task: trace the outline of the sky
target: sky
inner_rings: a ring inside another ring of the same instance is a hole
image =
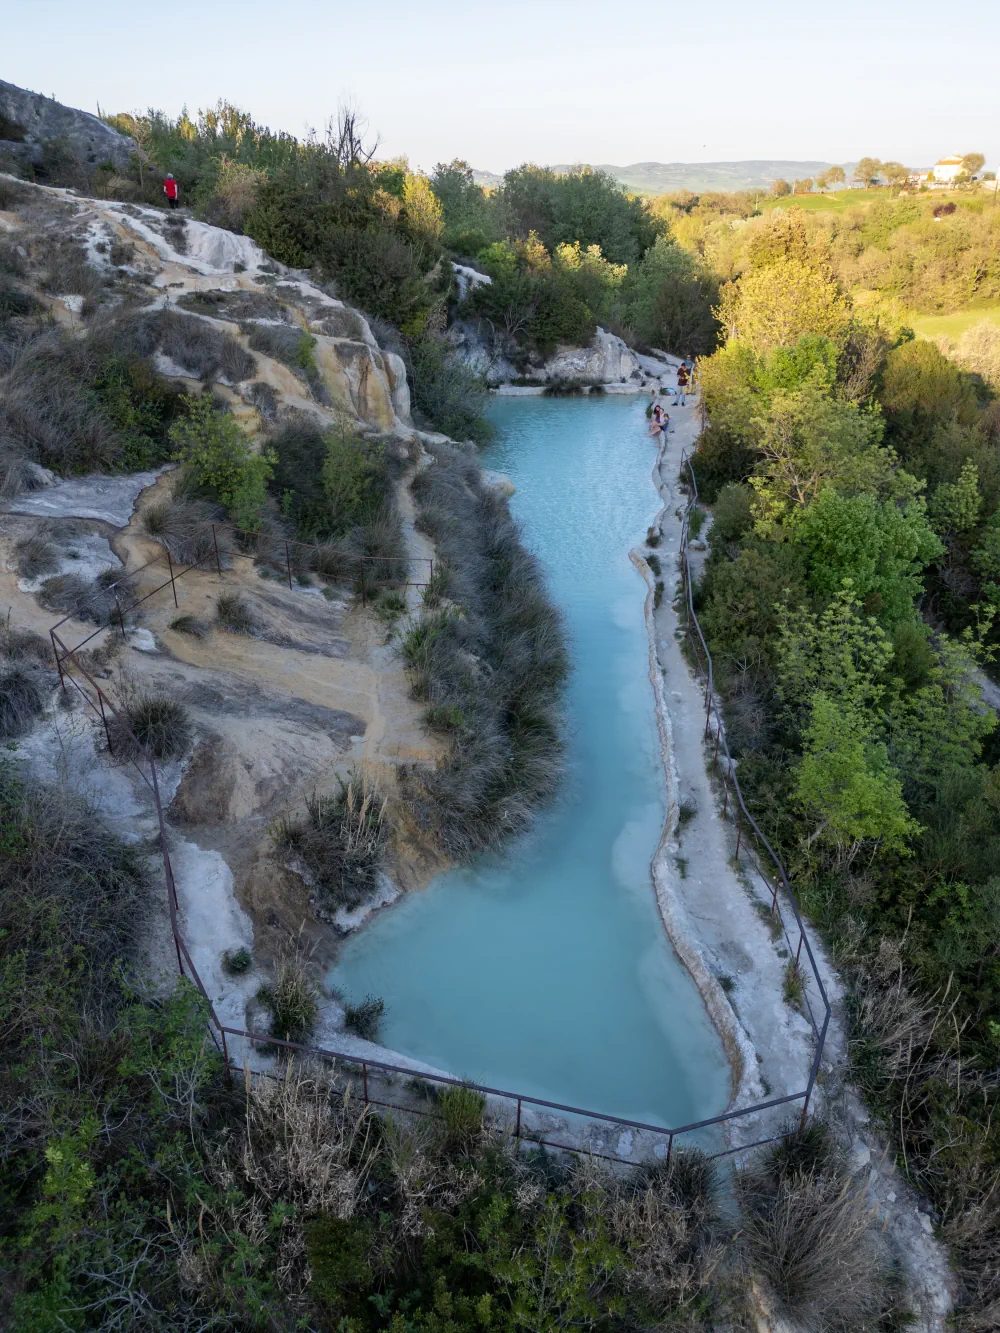
[[[822,5],[802,0],[699,0],[695,3],[616,5],[607,0],[508,0],[497,6],[447,0],[266,0],[176,0],[151,5],[119,0],[30,0],[3,13],[0,78],[87,110],[198,109],[225,97],[273,128],[299,135],[325,121],[347,97],[360,107],[380,140],[379,157],[406,154],[415,168],[463,157],[478,169],[501,172],[524,161],[559,163],[697,162],[755,159],[854,161],[863,154],[922,167],[954,152],[982,151],[992,166],[1000,159],[1000,122],[995,63],[1000,43],[1000,2],[991,0],[848,0]]]

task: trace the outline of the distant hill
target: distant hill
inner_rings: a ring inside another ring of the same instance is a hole
[[[782,177],[792,181],[798,178],[813,177],[834,164],[818,161],[752,160],[739,162],[676,163],[642,162],[624,166],[597,164],[598,168],[609,173],[630,189],[639,193],[659,194],[684,189],[701,192],[768,189],[776,178]],[[476,171],[474,175],[478,184],[493,186],[499,184],[503,178],[493,173]],[[557,164],[551,168],[558,173],[564,173],[581,164]]]

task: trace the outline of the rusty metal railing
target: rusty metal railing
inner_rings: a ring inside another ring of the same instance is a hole
[[[205,524],[201,532],[206,541],[211,537],[211,549],[205,556],[182,567],[176,567],[168,545],[143,564],[131,570],[124,568],[121,577],[105,587],[105,591],[114,595],[115,609],[107,624],[102,624],[73,646],[78,651],[107,629],[114,627],[116,615],[121,634],[125,637],[125,616],[170,586],[175,607],[179,609],[177,582],[193,571],[213,567],[220,577],[224,575],[224,561],[241,559],[274,567],[284,566],[290,592],[294,590],[293,575],[315,574],[315,565],[308,556],[293,563],[292,552],[315,552],[323,548],[310,543],[280,539],[284,560],[259,552],[248,552],[219,547],[219,536],[232,536],[245,541],[248,535],[228,524]],[[423,557],[412,560],[405,557],[359,556],[344,553],[342,557],[345,567],[344,578],[331,581],[354,582],[363,604],[367,603],[368,589],[372,587],[426,587],[434,578],[434,559]],[[153,566],[166,563],[168,578],[140,597],[122,606],[121,591],[130,590],[135,579]],[[405,577],[382,579],[369,578],[366,570],[401,564],[405,567]],[[427,565],[427,579],[411,581],[409,574],[410,564]],[[75,616],[69,612],[51,628],[56,631]]]
[[[690,517],[698,502],[697,481],[691,461],[685,450],[681,459],[681,477],[686,469],[690,481],[691,495],[683,516],[680,549],[681,566],[686,602],[686,626],[703,674],[706,704],[704,739],[711,743],[713,724],[715,730],[712,764],[723,785],[723,818],[730,817],[730,790],[736,833],[736,858],[744,853],[765,886],[771,900],[770,911],[772,918],[779,923],[795,967],[800,968],[803,949],[822,1008],[821,1020],[817,1021],[806,983],[802,992],[816,1044],[806,1088],[794,1098],[803,1101],[800,1124],[804,1125],[819,1068],[831,1018],[831,1007],[788,875],[782,861],[747,807],[729,747],[724,724],[715,693],[714,665],[694,604],[694,585],[689,556],[689,533]],[[795,923],[790,935],[779,898],[781,893]],[[770,875],[765,872],[757,847],[762,850],[774,868]]]
[[[222,1024],[190,955],[179,923],[180,907],[169,852],[169,842],[155,760],[135,736],[127,720],[76,655],[105,625],[70,649],[58,632],[69,616],[52,626],[50,636],[63,690],[72,685],[103,724],[109,752],[114,754],[114,734],[118,727],[126,729],[134,745],[128,759],[151,792],[159,828],[159,843],[167,888],[169,919],[180,973],[195,985],[207,1006],[209,1028],[223,1058],[227,1079],[233,1065],[228,1038],[237,1038],[251,1046],[292,1052],[337,1065],[348,1075],[359,1077],[364,1104],[420,1116],[435,1116],[435,1111],[387,1098],[386,1091],[402,1075],[435,1088],[464,1087],[509,1113],[502,1123],[513,1138],[557,1150],[592,1155],[621,1163],[623,1157],[594,1151],[590,1146],[560,1141],[524,1125],[525,1112],[561,1113],[598,1126],[653,1135],[664,1147],[662,1157],[669,1162],[677,1139],[734,1123],[769,1110],[802,1103],[799,1127],[805,1124],[830,1019],[830,1006],[785,868],[746,807],[735,772],[715,698],[712,660],[693,605],[693,584],[687,550],[690,513],[697,501],[697,489],[691,462],[685,457],[693,494],[683,519],[681,549],[689,628],[694,627],[706,667],[706,737],[710,737],[712,718],[716,718],[714,763],[725,785],[724,815],[728,814],[730,787],[737,811],[737,850],[749,858],[771,894],[771,913],[780,919],[791,949],[778,894],[783,890],[799,932],[796,963],[804,949],[824,1008],[820,1026],[805,995],[817,1044],[806,1089],[675,1127],[665,1127],[358,1056],[349,1051],[300,1044]],[[123,576],[122,585],[160,559],[166,559],[170,573],[166,581],[123,610],[119,603],[119,623],[124,634],[124,614],[170,585],[176,602],[176,581],[192,570],[214,562],[219,575],[224,572],[215,536],[211,555],[177,572],[168,553]],[[777,1134],[705,1154],[712,1159],[745,1152],[795,1132],[782,1128]],[[744,822],[774,864],[776,874],[769,879],[749,838],[743,836]],[[380,1076],[386,1086],[371,1090],[370,1075]],[[92,697],[73,673],[78,673],[94,692]],[[287,555],[289,584],[295,568]],[[135,754],[141,755],[149,774],[145,771]]]

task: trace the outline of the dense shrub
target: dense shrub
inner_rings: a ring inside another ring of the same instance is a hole
[[[265,500],[274,460],[273,454],[266,450],[254,452],[247,437],[230,415],[217,411],[209,396],[184,399],[184,413],[171,428],[170,438],[176,450],[175,458],[184,464],[200,487],[217,496],[236,525],[251,532],[259,525],[262,506]]]
[[[463,614],[431,613],[414,627],[403,646],[417,693],[433,707],[445,706],[461,716],[464,724],[454,732],[454,752],[435,772],[412,777],[414,800],[422,818],[434,827],[453,856],[468,856],[528,827],[535,811],[555,791],[561,771],[559,700],[568,665],[561,620],[548,599],[538,562],[523,547],[505,501],[484,487],[477,463],[458,449],[435,448],[435,464],[421,472],[413,484],[421,527],[433,536],[449,571],[449,595]]]
[[[252,637],[260,631],[261,627],[256,615],[251,607],[239,592],[226,592],[218,597],[216,605],[216,618],[225,628],[234,633]]]
[[[116,757],[136,759],[146,757],[158,760],[170,760],[183,754],[190,745],[192,732],[190,715],[182,704],[166,696],[131,688],[126,690],[110,723],[111,745]]]
[[[491,438],[493,432],[484,414],[488,391],[484,379],[461,362],[442,339],[432,334],[426,333],[408,343],[405,356],[412,390],[413,406],[430,427],[454,438],[482,443]]]
[[[277,822],[273,834],[276,845],[299,857],[309,880],[320,892],[323,905],[352,908],[358,906],[373,891],[388,834],[386,819],[386,799],[368,775],[364,773],[341,783],[338,792],[327,796],[313,795],[307,802],[305,817],[297,820],[286,817]]]

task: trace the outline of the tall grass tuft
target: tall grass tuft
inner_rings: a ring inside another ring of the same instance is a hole
[[[252,636],[259,632],[260,626],[255,613],[239,592],[225,592],[218,597],[216,605],[216,617],[220,624],[233,633],[248,636]]]
[[[191,743],[192,729],[190,715],[181,703],[164,696],[123,685],[120,709],[109,722],[112,746],[116,756],[136,759],[145,755],[158,760],[167,760],[178,757],[186,751]]]
[[[849,1331],[867,1327],[881,1312],[885,1286],[884,1257],[872,1226],[872,1213],[864,1181],[853,1181],[843,1173],[824,1131],[816,1125],[797,1143],[795,1135],[737,1174],[736,1184],[748,1261],[752,1270],[764,1283],[779,1312],[803,1329]]]
[[[308,799],[306,813],[302,819],[281,818],[271,832],[276,846],[288,850],[300,858],[309,877],[329,906],[353,909],[366,899],[375,887],[378,869],[388,836],[386,814],[388,802],[367,772],[363,770],[345,783],[341,779],[338,793],[326,796],[314,795]]]
[[[363,1039],[374,1042],[378,1039],[380,1026],[385,1012],[385,1001],[370,994],[358,1004],[345,1003],[345,1027]]]
[[[313,1033],[319,1014],[319,992],[307,971],[303,960],[296,955],[287,954],[279,960],[273,984],[262,986],[258,992],[257,998],[270,1014],[272,1035],[282,1040],[303,1043]]]

